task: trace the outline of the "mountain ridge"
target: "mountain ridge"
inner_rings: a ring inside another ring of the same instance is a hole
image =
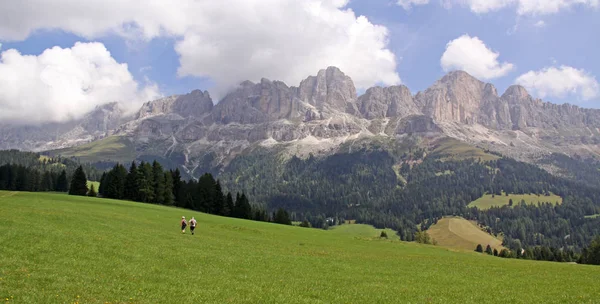
[[[57,127],[60,140],[48,140],[47,130],[33,139],[22,140],[34,128],[24,129],[19,137],[19,129],[11,126],[0,126],[4,137],[0,148],[17,148],[37,151],[71,147],[114,135],[129,137],[135,144],[139,155],[147,154],[165,157],[175,153],[186,159],[184,165],[194,167],[193,160],[211,153],[216,155],[216,164],[231,159],[244,150],[256,145],[272,147],[282,145],[289,155],[305,156],[311,153],[326,154],[336,153],[338,147],[346,141],[379,136],[398,139],[410,135],[437,137],[447,136],[519,159],[532,161],[541,154],[555,153],[600,155],[598,146],[600,134],[600,110],[583,108],[568,104],[557,105],[533,98],[522,86],[512,85],[500,96],[493,84],[483,82],[463,71],[452,71],[440,78],[430,87],[413,95],[406,86],[373,87],[358,95],[352,79],[335,67],[329,67],[301,81],[297,87],[263,78],[257,83],[246,80],[215,104],[207,91],[195,90],[185,95],[175,95],[144,103],[134,117],[125,117],[117,105],[99,107],[79,121]]]

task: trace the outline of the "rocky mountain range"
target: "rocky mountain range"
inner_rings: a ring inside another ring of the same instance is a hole
[[[264,79],[257,83],[245,81],[215,104],[208,92],[196,90],[184,95],[171,96],[145,103],[135,115],[127,117],[115,102],[97,108],[80,120],[61,124],[50,124],[36,127],[0,125],[0,149],[17,149],[39,151],[61,149],[97,141],[100,145],[104,137],[121,136],[135,149],[137,156],[157,156],[183,166],[192,172],[206,160],[214,166],[225,164],[245,151],[258,147],[283,151],[285,155],[334,154],[346,149],[349,143],[361,140],[381,139],[401,141],[412,135],[427,139],[450,137],[522,160],[530,161],[552,152],[585,155],[599,155],[600,110],[582,108],[568,104],[557,105],[534,98],[521,86],[511,86],[501,96],[492,84],[482,82],[462,71],[450,72],[427,89],[414,95],[406,86],[373,87],[358,96],[352,79],[335,67],[329,67],[305,79],[296,87],[281,82]]]

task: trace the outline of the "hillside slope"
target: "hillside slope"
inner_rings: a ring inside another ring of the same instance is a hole
[[[458,253],[435,247],[395,241],[358,239],[328,231],[224,218],[178,209],[137,203],[52,194],[0,192],[0,295],[8,303],[61,303],[70,302],[93,303],[343,303],[486,303],[494,302],[529,303],[591,303],[597,300],[597,283],[600,277],[597,267],[591,266],[501,259],[475,253]],[[196,235],[182,234],[177,224],[182,215],[196,217],[200,223]]]

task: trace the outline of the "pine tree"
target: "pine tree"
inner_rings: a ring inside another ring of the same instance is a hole
[[[91,184],[89,192],[86,194],[90,197],[97,197],[97,192],[96,192],[94,184]]]
[[[181,194],[182,196],[181,190],[182,192],[183,183],[181,179],[181,175],[180,171],[177,167],[174,172],[173,170],[172,172],[173,188],[173,192],[175,201],[175,205],[180,206],[184,205],[183,204]]]
[[[165,183],[164,172],[162,166],[156,161],[154,161],[152,166],[153,174],[154,201],[152,201],[156,204],[164,204],[165,200]]]
[[[213,208],[214,214],[221,215],[226,215],[225,211],[226,207],[225,204],[225,200],[219,180],[218,179],[215,183],[214,195],[213,202]]]
[[[494,256],[498,256],[499,253],[497,249],[495,247],[493,250],[493,254]]]
[[[478,244],[475,250],[476,252],[483,253],[483,248],[481,244]]]
[[[139,195],[138,174],[138,170],[135,161],[132,161],[130,168],[125,180],[125,199],[135,201],[139,201]]]
[[[69,194],[71,195],[86,196],[88,192],[87,182],[87,178],[84,171],[83,170],[82,166],[79,166],[75,171],[72,177],[70,186],[69,190]]]
[[[55,190],[59,192],[68,192],[69,183],[67,178],[66,171],[64,170],[62,170],[57,180]]]
[[[281,208],[279,208],[275,213],[273,217],[273,222],[280,224],[289,225],[291,225],[291,220],[288,213],[285,209]]]
[[[174,205],[175,199],[175,197],[173,193],[173,186],[174,186],[172,174],[169,172],[165,172],[167,173],[164,173],[165,187],[164,194],[165,192],[165,199],[164,204],[170,206]]]
[[[224,210],[225,216],[233,217],[234,215],[234,209],[235,207],[233,199],[231,193],[227,193],[227,195],[225,201],[225,206]]]
[[[139,197],[141,202],[146,202],[148,203],[154,201],[154,192],[153,171],[152,166],[148,163],[142,162],[138,168],[138,173]]]
[[[101,197],[105,195],[106,181],[106,172],[103,172],[103,173],[100,180],[100,184],[98,188],[98,193]]]
[[[41,191],[51,191],[55,189],[52,178],[52,173],[48,171],[45,171],[42,177],[40,188]]]
[[[492,255],[493,253],[491,246],[488,244],[485,251],[488,255]]]

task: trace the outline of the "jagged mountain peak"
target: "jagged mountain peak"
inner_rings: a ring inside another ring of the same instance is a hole
[[[510,85],[506,90],[502,96],[502,98],[512,100],[516,99],[520,99],[531,98],[531,96],[528,92],[523,86],[519,85]]]

